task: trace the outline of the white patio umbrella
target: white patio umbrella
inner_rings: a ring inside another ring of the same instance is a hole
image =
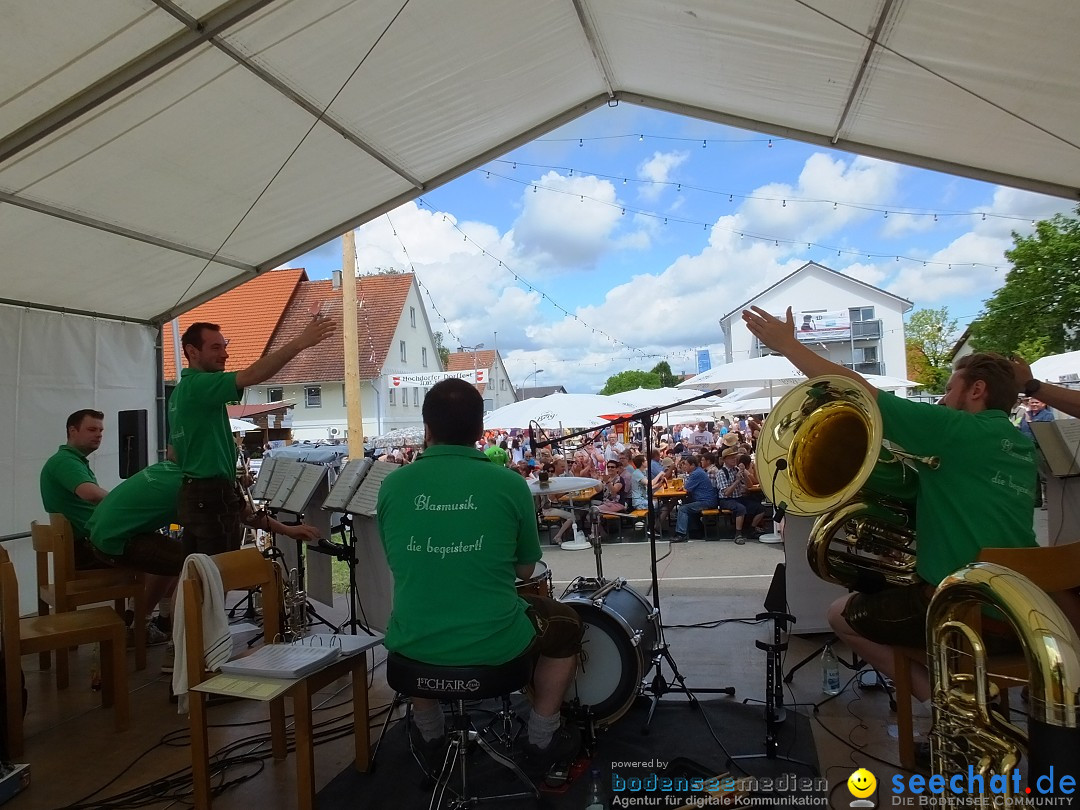
[[[725,388],[764,387],[784,385],[793,385],[805,380],[805,376],[786,358],[778,355],[765,355],[765,356],[736,361],[718,366],[679,384],[678,388],[694,388],[704,390]]]
[[[1055,383],[1080,381],[1080,350],[1044,357],[1031,364],[1032,375],[1037,379]]]
[[[231,433],[242,433],[252,431],[262,430],[258,425],[252,422],[234,418],[230,418]]]
[[[663,387],[655,389],[649,389],[639,388],[613,395],[618,399],[639,408],[665,408],[674,403],[693,398],[695,391],[671,387]],[[711,397],[690,402],[671,410],[682,418],[682,411],[708,411],[709,407],[719,401],[720,397]]]
[[[502,428],[527,428],[533,422],[544,428],[587,428],[599,426],[610,420],[602,417],[633,413],[638,408],[631,403],[621,400],[620,395],[610,396],[587,394],[570,394],[554,393],[547,396],[523,400],[494,410],[485,415],[484,424],[485,429]]]

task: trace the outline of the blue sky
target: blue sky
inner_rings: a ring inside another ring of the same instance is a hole
[[[666,358],[675,372],[695,370],[695,350],[709,348],[715,365],[723,360],[718,318],[810,259],[912,300],[917,308],[946,306],[964,328],[1004,279],[1011,232],[1030,233],[1032,221],[1071,210],[1070,202],[622,104],[595,111],[356,230],[359,273],[390,267],[417,273],[433,329],[444,332],[446,345],[497,345],[516,386],[537,367],[540,384],[564,384],[569,391],[596,391],[609,375],[625,369],[647,369]],[[340,238],[288,263],[306,269],[312,278],[325,278],[342,263]]]

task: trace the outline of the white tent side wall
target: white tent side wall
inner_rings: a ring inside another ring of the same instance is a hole
[[[0,414],[0,536],[28,533],[31,521],[46,519],[39,492],[39,472],[45,460],[66,440],[65,424],[68,414],[83,407],[104,411],[106,432],[100,449],[90,456],[92,468],[102,487],[112,489],[119,481],[118,411],[146,408],[148,415],[148,444],[151,462],[156,461],[157,433],[156,404],[157,378],[157,327],[23,307],[0,305]],[[16,566],[20,584],[21,610],[25,613],[36,609],[34,562],[29,538],[8,541],[5,545]]]

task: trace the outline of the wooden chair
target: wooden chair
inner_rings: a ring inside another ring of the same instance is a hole
[[[38,615],[47,616],[52,611],[59,613],[73,611],[82,606],[112,601],[118,615],[125,616],[125,599],[132,598],[134,602],[134,633],[136,670],[146,669],[146,621],[145,584],[142,572],[120,568],[76,569],[74,559],[74,537],[70,523],[62,514],[50,514],[50,524],[31,523],[32,543],[36,556]],[[65,649],[56,651],[58,688],[67,688],[69,679],[67,653]],[[43,652],[40,657],[41,669],[50,668],[50,652]]]
[[[52,650],[65,650],[72,645],[99,642],[102,680],[101,704],[105,707],[113,706],[116,731],[126,730],[129,724],[129,701],[126,664],[126,630],[123,620],[109,607],[99,607],[20,619],[18,585],[15,570],[6,551],[0,546],[0,644],[5,652],[4,661],[6,684],[7,735],[9,754],[14,757],[23,753],[23,708],[20,656]]]
[[[295,682],[281,696],[269,701],[272,749],[274,759],[285,759],[287,752],[284,699],[291,696],[294,718],[295,748],[297,775],[298,809],[309,810],[315,806],[312,700],[314,693],[347,674],[352,678],[355,766],[360,771],[367,771],[370,762],[368,717],[367,652],[340,658],[329,666]],[[224,591],[262,588],[263,635],[265,643],[271,643],[280,636],[281,585],[274,565],[253,547],[212,556],[220,572]],[[198,579],[184,578],[182,582],[185,634],[184,640],[189,689],[214,676],[204,668],[204,646],[202,620],[203,586]],[[211,799],[206,707],[207,694],[193,689],[188,695],[195,807],[204,810],[211,806]]]
[[[978,561],[1000,564],[1021,574],[1052,596],[1074,627],[1080,628],[1080,596],[1076,592],[1080,585],[1080,542],[1056,546],[1029,548],[986,548],[979,553]],[[920,648],[897,648],[894,652],[894,680],[897,720],[899,758],[902,766],[910,770],[916,767],[913,722],[911,707],[911,665],[916,664],[925,666],[927,662],[927,650]],[[988,674],[990,681],[1001,689],[1004,699],[1008,701],[1008,689],[1025,684],[1029,678],[1026,660],[1023,655],[994,655],[988,659]]]

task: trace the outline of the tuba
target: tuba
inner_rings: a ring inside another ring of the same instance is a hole
[[[1010,792],[1019,784],[1013,777],[1023,753],[1028,755],[1028,784],[1032,795],[1058,795],[1060,776],[1080,774],[1080,637],[1053,599],[1026,577],[1004,566],[985,562],[971,564],[944,579],[934,594],[929,609],[926,640],[931,651],[931,672],[933,729],[930,738],[934,774],[963,774],[982,775],[984,787],[1007,803]],[[984,607],[992,608],[1017,635],[1028,670],[1029,714],[1027,733],[1009,722],[991,706],[985,642],[970,618]],[[1023,787],[1017,799],[1026,798]]]
[[[818,577],[859,591],[872,592],[887,586],[914,584],[916,580],[914,505],[917,486],[916,460],[936,469],[938,458],[912,456],[883,441],[881,417],[877,404],[860,383],[843,376],[821,376],[800,384],[781,398],[765,422],[757,447],[757,463],[763,492],[776,507],[797,516],[819,516],[811,531],[807,551],[810,566]]]

